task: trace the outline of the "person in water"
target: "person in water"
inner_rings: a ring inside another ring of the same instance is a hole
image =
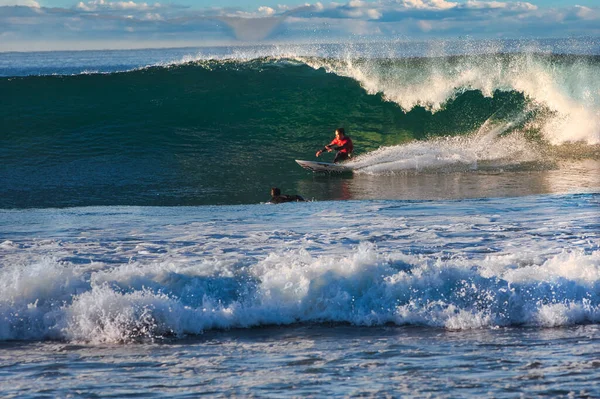
[[[353,151],[353,144],[351,138],[345,134],[344,128],[338,128],[335,132],[335,139],[331,143],[327,145],[321,150],[317,151],[316,156],[318,157],[325,151],[329,152],[333,151],[337,151],[336,155],[333,161],[335,163],[346,160],[350,158]]]
[[[276,187],[272,187],[271,190],[271,197],[272,197],[269,203],[280,204],[278,203],[291,202],[304,202],[305,200],[302,196],[298,195],[282,195],[280,189]]]

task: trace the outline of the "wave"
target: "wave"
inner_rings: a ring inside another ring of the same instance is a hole
[[[395,59],[377,58],[355,58],[351,52],[340,58],[324,58],[286,54],[254,58],[255,52],[245,53],[236,52],[232,58],[216,57],[209,55],[185,56],[179,60],[160,63],[123,72],[102,73],[102,75],[125,75],[129,85],[147,84],[160,85],[178,84],[177,75],[194,75],[195,79],[218,79],[225,87],[234,86],[243,97],[246,88],[235,79],[236,75],[267,74],[269,79],[278,81],[284,87],[293,85],[298,78],[298,69],[305,65],[318,70],[313,74],[302,71],[314,79],[309,82],[317,88],[327,84],[344,83],[333,77],[323,76],[317,72],[323,70],[337,77],[347,77],[358,83],[369,94],[397,104],[406,113],[422,107],[433,114],[447,109],[450,105],[466,94],[476,92],[487,98],[494,99],[499,92],[511,93],[515,96],[521,95],[527,100],[520,105],[513,97],[508,104],[498,101],[488,111],[488,116],[495,116],[499,111],[508,114],[523,111],[536,114],[524,128],[538,131],[551,144],[581,141],[591,145],[600,143],[600,56],[548,55],[535,53],[495,54],[425,58],[419,57]],[[45,79],[38,77],[3,79],[10,95],[12,86],[26,86],[26,82],[40,85]],[[60,77],[61,87],[79,83],[81,76],[74,75],[70,78]],[[277,93],[263,91],[257,87],[261,95],[277,100]],[[474,113],[480,111],[482,104],[472,103],[468,105]],[[100,93],[92,89],[83,100],[88,101]],[[218,100],[218,92],[207,91],[206,96]],[[140,77],[148,74],[156,75],[151,83]],[[104,83],[111,85],[113,76],[104,78]],[[352,112],[352,102],[348,101],[346,112]],[[314,112],[310,105],[298,103],[296,107],[303,105]],[[95,75],[87,70],[78,75]],[[428,135],[440,135],[434,130]],[[180,103],[188,109],[191,104]],[[232,113],[240,111],[234,107]],[[231,104],[240,107],[244,104]]]
[[[239,269],[220,260],[204,259],[199,265],[166,263],[146,264],[135,262],[112,268],[99,264],[80,265],[49,258],[0,270],[1,277],[0,315],[4,321],[0,328],[0,340],[29,339],[63,339],[88,342],[123,342],[198,334],[211,329],[241,328],[302,323],[349,323],[360,327],[389,324],[430,326],[456,330],[505,326],[530,326],[553,327],[600,321],[600,298],[595,294],[600,276],[600,252],[566,252],[541,260],[527,260],[516,255],[490,256],[479,262],[458,257],[446,259],[404,254],[381,254],[373,244],[362,244],[346,256],[314,255],[303,250],[272,253],[252,266]]]
[[[496,91],[515,92],[522,93],[528,100],[527,107],[530,112],[544,113],[544,117],[534,119],[536,126],[546,140],[553,144],[578,141],[594,144],[600,144],[600,57],[551,56],[527,53],[523,54],[503,54],[478,56],[407,60],[400,61],[356,60],[351,58],[336,60],[307,59],[306,63],[316,68],[323,68],[330,72],[355,79],[371,94],[382,93],[384,99],[396,103],[407,111],[419,106],[435,111],[443,109],[448,102],[466,91],[475,90],[487,97],[493,97]]]
[[[239,187],[271,186],[300,174],[284,164],[285,160],[305,159],[329,141],[334,129],[344,125],[356,143],[356,167],[367,174],[388,174],[406,170],[421,173],[426,171],[536,169],[573,156],[569,151],[552,150],[576,142],[582,153],[595,158],[600,139],[600,64],[598,56],[526,54],[517,53],[425,58],[327,58],[287,55],[259,58],[200,58],[116,73],[0,78],[0,91],[5,105],[0,110],[3,127],[0,133],[3,186],[0,207],[120,204],[195,204],[198,187],[203,194],[201,203],[231,203],[236,195],[256,202],[256,195],[238,195]],[[189,198],[182,202],[174,197],[184,191]],[[57,199],[55,205],[44,202],[50,197]]]
[[[404,173],[441,172],[526,170],[551,168],[553,162],[544,156],[546,150],[537,143],[530,140],[522,134],[502,135],[514,128],[515,122],[506,122],[494,125],[488,121],[475,133],[465,136],[455,136],[435,138],[424,141],[414,141],[407,144],[383,147],[377,150],[358,156],[348,163],[356,173],[374,175]]]

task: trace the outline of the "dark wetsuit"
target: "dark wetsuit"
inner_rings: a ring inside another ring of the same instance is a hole
[[[280,195],[272,197],[269,203],[280,204],[278,203],[291,202],[304,202],[305,200],[304,198],[298,195]]]

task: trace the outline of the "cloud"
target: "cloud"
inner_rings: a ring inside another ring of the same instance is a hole
[[[36,8],[40,8],[40,4],[36,1],[32,0],[0,0],[0,7],[5,6],[22,6]]]
[[[258,12],[267,15],[274,15],[276,12],[273,8],[264,6],[262,6],[258,8]]]
[[[11,49],[20,42],[49,40],[60,41],[108,41],[113,40],[137,42],[167,39],[176,42],[195,43],[244,41],[248,42],[273,41],[342,40],[358,36],[376,38],[394,37],[441,38],[468,35],[474,37],[502,37],[600,35],[600,8],[579,6],[559,7],[538,7],[533,1],[541,4],[541,0],[522,1],[452,0],[347,0],[343,2],[323,2],[309,3],[298,6],[281,5],[274,7],[264,5],[252,10],[230,7],[192,8],[169,2],[90,0],[77,2],[72,8],[56,8],[42,7],[34,0],[0,0],[0,33],[2,38],[11,37]],[[0,42],[0,51],[7,46],[7,39]]]
[[[92,0],[94,1],[82,2],[78,3],[75,8],[84,11],[114,10],[128,10],[145,11],[158,8],[161,8],[161,6],[158,2],[153,5],[149,5],[146,3],[136,3],[133,1],[127,1],[111,2],[103,0]]]
[[[600,9],[592,9],[588,7],[576,5],[572,11],[576,14],[577,18],[584,20],[599,20],[600,18]]]
[[[449,2],[445,0],[403,0],[402,5],[407,9],[415,8],[416,9],[439,10],[445,10],[457,7],[459,3],[453,2]]]

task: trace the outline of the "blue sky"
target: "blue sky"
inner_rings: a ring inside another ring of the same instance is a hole
[[[286,0],[200,0],[181,0],[176,3],[196,8],[207,7],[237,7],[245,9],[257,8],[261,6],[269,6],[274,7],[278,5],[296,6],[306,3],[316,3],[316,1]],[[560,7],[578,5],[591,6],[600,2],[600,0],[579,0],[575,1],[571,0],[535,0],[530,2],[541,7]],[[51,7],[70,7],[78,1],[62,0],[42,0],[37,2],[42,6]],[[16,3],[12,2],[5,1],[4,3]],[[372,0],[366,0],[369,2],[375,2]],[[457,2],[466,2],[460,0]]]
[[[468,36],[474,38],[533,38],[587,36],[600,37],[600,0],[531,0],[527,1],[499,0],[329,0],[312,1],[272,0],[74,0],[0,0],[0,51],[20,51],[48,49],[128,48],[175,46],[195,46],[228,44],[320,42],[399,39],[412,40],[444,39]]]

